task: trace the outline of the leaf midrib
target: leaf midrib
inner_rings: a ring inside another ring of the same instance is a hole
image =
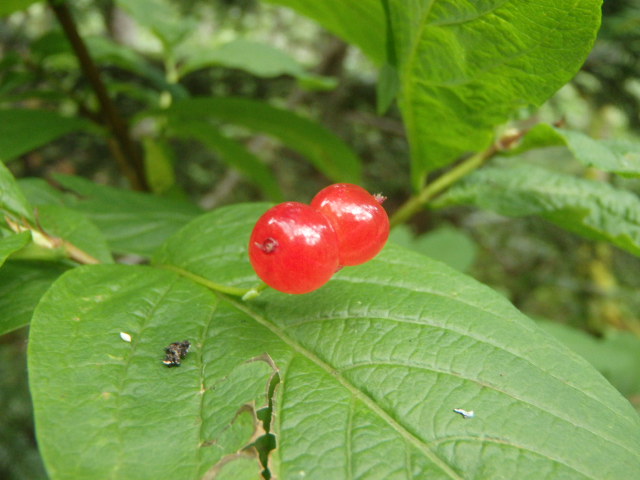
[[[434,453],[428,445],[409,431],[365,393],[350,382],[339,372],[312,352],[301,345],[286,334],[284,330],[270,322],[265,318],[252,310],[243,303],[234,299],[218,294],[220,297],[270,331],[294,351],[315,364],[344,387],[352,396],[361,402],[384,421],[402,437],[411,444],[424,453],[426,457],[444,473],[452,479],[463,480],[453,469]]]

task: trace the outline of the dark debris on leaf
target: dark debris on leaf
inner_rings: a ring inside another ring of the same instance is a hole
[[[185,358],[191,346],[190,341],[186,340],[182,342],[175,342],[166,347],[165,350],[166,355],[163,361],[163,364],[169,367],[178,366],[181,364],[181,360]]]

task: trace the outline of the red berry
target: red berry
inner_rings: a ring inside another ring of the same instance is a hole
[[[376,256],[385,244],[389,235],[389,220],[386,212],[381,205],[385,198],[380,195],[372,195],[364,189],[356,185],[343,183],[329,186],[319,192],[311,202],[311,206],[328,218],[337,234],[339,247],[339,263],[343,266],[357,265],[365,262]]]
[[[323,215],[307,205],[295,202],[286,202],[271,208],[257,221],[250,238],[249,253],[251,263],[258,276],[267,284],[277,290],[287,293],[300,294],[310,292],[324,285],[338,269],[338,243],[336,235],[330,223]]]

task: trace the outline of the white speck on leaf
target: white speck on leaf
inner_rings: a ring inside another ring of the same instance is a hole
[[[125,332],[120,332],[120,336],[123,341],[131,343],[132,339],[131,335]]]
[[[454,408],[453,411],[454,412],[461,415],[464,419],[472,418],[476,415],[475,414],[473,410],[469,410],[469,411],[459,408]]]

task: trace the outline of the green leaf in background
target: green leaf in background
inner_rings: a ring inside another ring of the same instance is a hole
[[[62,116],[54,112],[43,110],[21,109],[0,110],[0,161],[6,162],[12,160],[21,155],[46,144],[66,134],[87,128],[87,122],[79,118]]]
[[[249,303],[211,292],[171,272],[140,266],[92,266],[76,269],[59,279],[39,304],[30,329],[29,368],[38,439],[51,478],[148,478],[197,479],[240,448],[230,440],[236,414],[246,405],[265,406],[265,389],[276,367],[281,383],[276,387],[270,432],[276,435],[277,449],[271,452],[271,474],[277,478],[431,478],[587,478],[596,479],[631,478],[640,468],[640,418],[630,405],[589,363],[549,336],[495,292],[438,262],[390,245],[370,263],[341,270],[323,289],[300,297],[267,290]],[[250,282],[248,260],[235,257],[245,248],[253,224],[266,206],[241,205],[219,209],[195,220],[168,242],[159,255],[170,265],[175,252],[177,266],[194,266],[211,281]],[[163,346],[188,338],[194,347],[180,367],[168,368],[161,364]],[[208,237],[208,250],[199,241],[183,242],[204,231],[222,233]],[[131,344],[121,339],[120,331],[132,336]]]
[[[456,270],[466,271],[473,265],[477,252],[477,246],[471,238],[458,229],[448,226],[444,226],[416,237],[407,225],[398,225],[391,231],[389,239],[395,243],[445,263]]]
[[[181,42],[192,33],[197,26],[197,22],[193,17],[180,13],[179,6],[173,2],[166,0],[117,0],[115,3],[130,15],[137,22],[148,30],[161,41],[165,50],[170,50]]]
[[[29,177],[17,179],[17,183],[20,189],[30,204],[36,207],[43,205],[58,205],[63,206],[65,202],[64,194],[59,190],[55,189],[49,182],[41,178]]]
[[[373,61],[377,64],[382,64],[385,59],[385,18],[380,0],[360,0],[356,2],[347,2],[343,0],[324,0],[320,1],[298,0],[264,0],[269,3],[273,3],[292,8],[301,14],[313,19],[330,31],[344,39],[348,42],[356,45]]]
[[[640,199],[632,193],[617,189],[609,184],[575,177],[528,165],[519,165],[509,168],[490,167],[475,172],[432,204],[439,207],[455,204],[471,204],[508,216],[539,215],[562,227],[591,239],[607,241],[636,255],[640,255]]]
[[[518,148],[514,149],[512,153],[517,154],[535,148],[554,146],[566,146],[577,160],[587,166],[596,168],[606,172],[613,172],[623,176],[634,177],[640,176],[640,144],[621,140],[596,140],[580,132],[563,129],[546,124],[538,124],[529,131]]]
[[[611,331],[602,338],[596,338],[584,332],[556,322],[546,321],[540,321],[540,326],[590,362],[600,372],[622,393],[628,397],[637,397],[640,393],[640,338],[628,332],[620,331]]]
[[[168,117],[170,127],[187,121],[192,122],[199,120],[212,119],[241,126],[276,137],[288,147],[307,157],[315,167],[335,182],[361,183],[361,161],[353,151],[338,137],[321,125],[289,111],[274,107],[263,102],[242,98],[227,97],[223,98],[201,97],[178,101],[168,109],[161,112]]]
[[[61,263],[46,261],[17,261],[9,259],[0,270],[0,312],[0,335],[4,334],[22,327],[30,322],[33,312],[41,297],[56,279],[70,267]]]
[[[168,130],[169,135],[181,138],[198,140],[210,149],[220,155],[221,160],[233,167],[260,188],[267,198],[276,202],[284,200],[275,176],[269,168],[255,155],[238,142],[220,133],[216,127],[206,122],[193,122],[185,121],[172,123]]]
[[[154,195],[130,191],[99,185],[79,177],[65,176],[60,175],[55,178],[62,186],[76,193],[78,198],[67,197],[67,206],[84,214],[99,228],[106,238],[111,250],[121,253],[130,253],[145,256],[149,256],[170,236],[202,211],[190,202]]]
[[[153,193],[160,194],[165,193],[171,189],[175,184],[175,179],[173,153],[168,144],[163,141],[150,138],[143,138],[145,175]]]
[[[113,263],[113,259],[110,252],[110,249],[102,232],[83,214],[77,211],[67,207],[56,205],[43,205],[38,208],[38,216],[39,222],[45,232],[50,235],[60,238],[72,244],[93,257],[102,263]]]
[[[600,22],[601,0],[586,0],[571,4],[554,0],[540,0],[524,2],[497,0],[474,2],[419,0],[408,2],[401,0],[386,0],[388,3],[401,85],[399,101],[411,147],[414,187],[421,188],[426,173],[451,163],[464,153],[478,151],[488,147],[493,138],[495,127],[505,122],[518,109],[531,105],[540,105],[576,74],[593,45]]]
[[[177,54],[179,61],[179,71],[182,76],[202,68],[213,66],[219,66],[244,70],[254,75],[267,78],[288,75],[303,80],[305,85],[313,84],[326,89],[335,87],[336,81],[330,78],[313,75],[307,72],[304,67],[285,52],[267,44],[243,39],[237,39],[218,46],[190,45],[185,43],[178,49]]]
[[[377,86],[377,92],[376,96],[377,100],[377,104],[376,108],[379,115],[384,114],[389,108],[391,106],[397,95],[400,87],[400,82],[397,69],[386,62],[381,68],[379,75]]]
[[[3,265],[7,258],[13,253],[21,249],[27,245],[31,240],[31,236],[30,232],[23,232],[5,237],[0,237],[0,267]]]
[[[8,15],[17,11],[26,9],[26,8],[41,0],[3,0],[0,4],[0,17]]]
[[[2,214],[2,218],[0,218],[0,222],[4,221],[4,215],[8,214],[14,216],[14,220],[18,221],[23,218],[32,222],[34,219],[32,207],[27,200],[16,182],[15,178],[4,164],[0,161],[0,214]]]
[[[174,98],[184,98],[188,96],[188,92],[182,85],[168,81],[165,72],[151,63],[145,56],[137,52],[131,48],[117,43],[107,37],[101,36],[89,36],[84,38],[92,56],[96,62],[105,65],[112,65],[133,72],[150,81],[152,86],[159,92],[165,91],[169,91]],[[124,85],[130,88],[134,92],[143,87],[137,87],[130,82]],[[118,84],[107,78],[106,80],[110,80],[109,86],[113,89]]]

